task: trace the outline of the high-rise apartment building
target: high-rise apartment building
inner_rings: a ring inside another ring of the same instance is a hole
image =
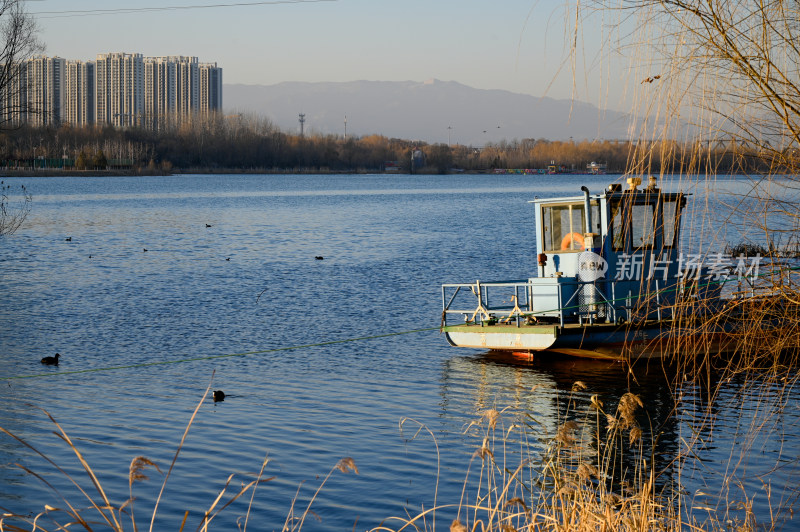
[[[175,56],[153,57],[145,59],[145,123],[157,128],[177,124],[197,114],[201,107],[200,90],[200,67],[197,57]]]
[[[168,61],[164,58],[146,58],[144,65],[145,79],[144,83],[145,103],[144,116],[145,114],[144,125],[154,129],[160,129],[166,126],[170,111],[175,105],[175,96],[174,91],[170,89],[174,84],[175,74],[175,64]]]
[[[129,126],[142,124],[144,107],[144,62],[142,54],[114,53],[98,54],[95,65],[95,121],[99,124],[109,124],[117,126]]]
[[[64,79],[66,62],[64,58],[39,56],[26,61],[20,70],[19,101],[19,119],[33,125],[42,125],[57,124],[61,121],[64,103]]]
[[[195,115],[199,107],[199,65],[197,57],[172,56],[167,59],[176,64],[176,87],[175,112],[176,117],[179,121],[184,117]]]
[[[199,66],[200,84],[199,89],[200,93],[199,98],[199,110],[201,114],[208,114],[208,113],[222,110],[222,68],[218,67],[216,63],[201,63]]]
[[[198,58],[185,56],[145,57],[136,53],[97,54],[96,62],[68,61],[62,58],[35,57],[12,67],[19,69],[14,81],[0,97],[0,122],[7,121],[37,125],[58,124],[64,122],[80,125],[97,123],[118,126],[141,126],[155,128],[178,125],[199,113],[205,114],[222,109],[222,70],[214,63],[199,63]]]
[[[0,94],[0,123],[10,123],[16,125],[23,123],[27,118],[27,93],[25,89],[27,85],[27,62],[22,64],[6,65],[0,66],[3,69],[9,69],[2,74],[11,80]]]
[[[70,60],[66,62],[66,71],[64,83],[64,111],[62,117],[62,121],[75,125],[87,125],[95,122],[95,63],[91,61],[87,62]]]

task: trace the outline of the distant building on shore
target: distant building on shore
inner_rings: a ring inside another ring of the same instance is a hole
[[[95,103],[96,98],[95,79],[95,63],[72,60],[66,62],[66,70],[64,82],[65,95],[64,108],[62,120],[67,123],[84,125],[94,123],[96,110]]]
[[[62,58],[40,56],[29,59],[18,65],[18,77],[0,101],[0,119],[17,124],[43,125],[68,123],[76,125],[105,124],[121,127],[140,126],[156,129],[179,125],[197,116],[207,115],[222,110],[222,68],[215,63],[200,63],[197,57],[177,56],[145,57],[137,53],[109,53],[98,54],[95,61],[66,60]]]

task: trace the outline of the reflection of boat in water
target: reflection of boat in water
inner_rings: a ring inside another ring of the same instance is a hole
[[[447,418],[460,419],[463,427],[486,409],[501,410],[504,420],[503,431],[509,450],[521,444],[526,458],[531,458],[533,467],[542,473],[541,480],[554,472],[548,448],[568,421],[577,421],[583,434],[581,454],[591,463],[601,454],[611,455],[614,444],[607,439],[607,416],[597,417],[597,410],[592,406],[594,398],[603,403],[607,412],[613,414],[622,397],[630,392],[636,394],[647,407],[647,424],[642,427],[646,439],[652,442],[652,465],[659,473],[655,486],[660,489],[672,482],[674,465],[680,449],[680,429],[675,412],[676,402],[669,384],[669,378],[663,372],[633,367],[630,372],[621,372],[619,362],[578,357],[560,361],[547,358],[525,361],[506,353],[477,353],[472,356],[454,356],[444,362],[440,380],[442,387],[442,405]],[[625,467],[614,470],[606,480],[615,487],[625,478],[632,480],[629,473],[641,468],[638,453],[623,452],[616,455],[616,463],[624,463]],[[483,436],[481,429],[474,429],[470,434]],[[546,483],[537,483],[538,489],[547,490]],[[576,448],[569,448],[568,454],[576,453]]]
[[[727,301],[721,296],[725,280],[751,280],[756,276],[743,257],[704,265],[699,257],[679,255],[681,215],[686,203],[686,194],[659,190],[653,178],[647,188],[640,188],[642,180],[631,178],[625,191],[621,185],[612,185],[599,194],[591,195],[585,186],[583,196],[535,200],[536,244],[539,266],[538,277],[515,281],[443,284],[442,330],[453,346],[515,352],[526,355],[544,351],[576,356],[623,359],[659,357],[679,345],[684,354],[726,350],[731,321],[711,323],[705,318],[719,313]],[[462,323],[454,323],[454,316],[464,317]]]

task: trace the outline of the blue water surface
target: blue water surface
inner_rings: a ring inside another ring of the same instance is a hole
[[[3,402],[0,425],[48,456],[98,501],[97,492],[43,408],[60,424],[91,466],[110,501],[118,505],[129,499],[128,467],[135,456],[146,456],[163,471],[146,470],[150,479],[133,484],[133,510],[140,530],[148,526],[160,488],[193,412],[208,388],[225,390],[225,402],[203,400],[158,504],[155,530],[177,530],[188,511],[186,530],[195,529],[231,474],[230,494],[254,477],[266,459],[265,484],[224,510],[210,528],[229,531],[247,522],[250,530],[280,530],[292,515],[301,516],[328,473],[343,457],[352,457],[359,474],[334,471],[314,500],[303,530],[364,530],[437,504],[459,505],[467,471],[483,436],[471,423],[486,409],[510,407],[509,415],[527,414],[542,428],[530,436],[530,453],[540,453],[566,416],[564,400],[576,379],[587,383],[581,401],[596,393],[613,401],[627,390],[642,394],[663,432],[658,451],[665,477],[679,475],[670,462],[680,455],[695,414],[692,406],[674,419],[676,400],[655,371],[633,378],[615,365],[569,361],[520,364],[450,347],[436,329],[441,318],[441,283],[526,278],[535,273],[533,198],[579,195],[581,184],[596,193],[619,176],[184,175],[164,177],[81,177],[5,178],[6,185],[25,185],[34,198],[30,215],[16,234],[0,238],[0,386]],[[46,505],[65,507],[61,495],[80,508],[90,505],[68,478],[19,441],[3,434],[0,438],[0,506],[16,513],[37,515]],[[747,392],[733,381],[717,401],[721,429],[702,442],[703,453],[686,473],[687,490],[699,490],[729,471],[747,416],[758,414],[764,395]],[[747,464],[748,481],[782,463],[770,478],[772,489],[787,489],[797,469],[797,420],[771,414],[756,444],[769,460]],[[717,212],[726,199],[692,189],[703,212]],[[769,506],[762,487],[754,484],[756,512],[768,520]],[[436,516],[437,528],[447,529],[458,510],[445,507]],[[744,230],[727,223],[721,241],[739,238]],[[40,357],[61,353],[59,367],[42,367]],[[794,389],[780,389],[790,408],[798,405]],[[54,490],[12,464],[33,468]],[[721,188],[746,191],[749,182],[730,181]],[[677,181],[663,186],[693,188]]]

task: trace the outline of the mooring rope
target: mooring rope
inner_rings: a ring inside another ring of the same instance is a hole
[[[351,338],[291,346],[279,347],[261,350],[238,353],[231,353],[151,362],[96,368],[83,369],[12,376],[0,376],[0,380],[15,380],[80,374],[110,371],[186,363],[256,355],[270,353],[316,347],[362,341],[418,333],[439,330],[439,326],[427,328],[408,330]]]

